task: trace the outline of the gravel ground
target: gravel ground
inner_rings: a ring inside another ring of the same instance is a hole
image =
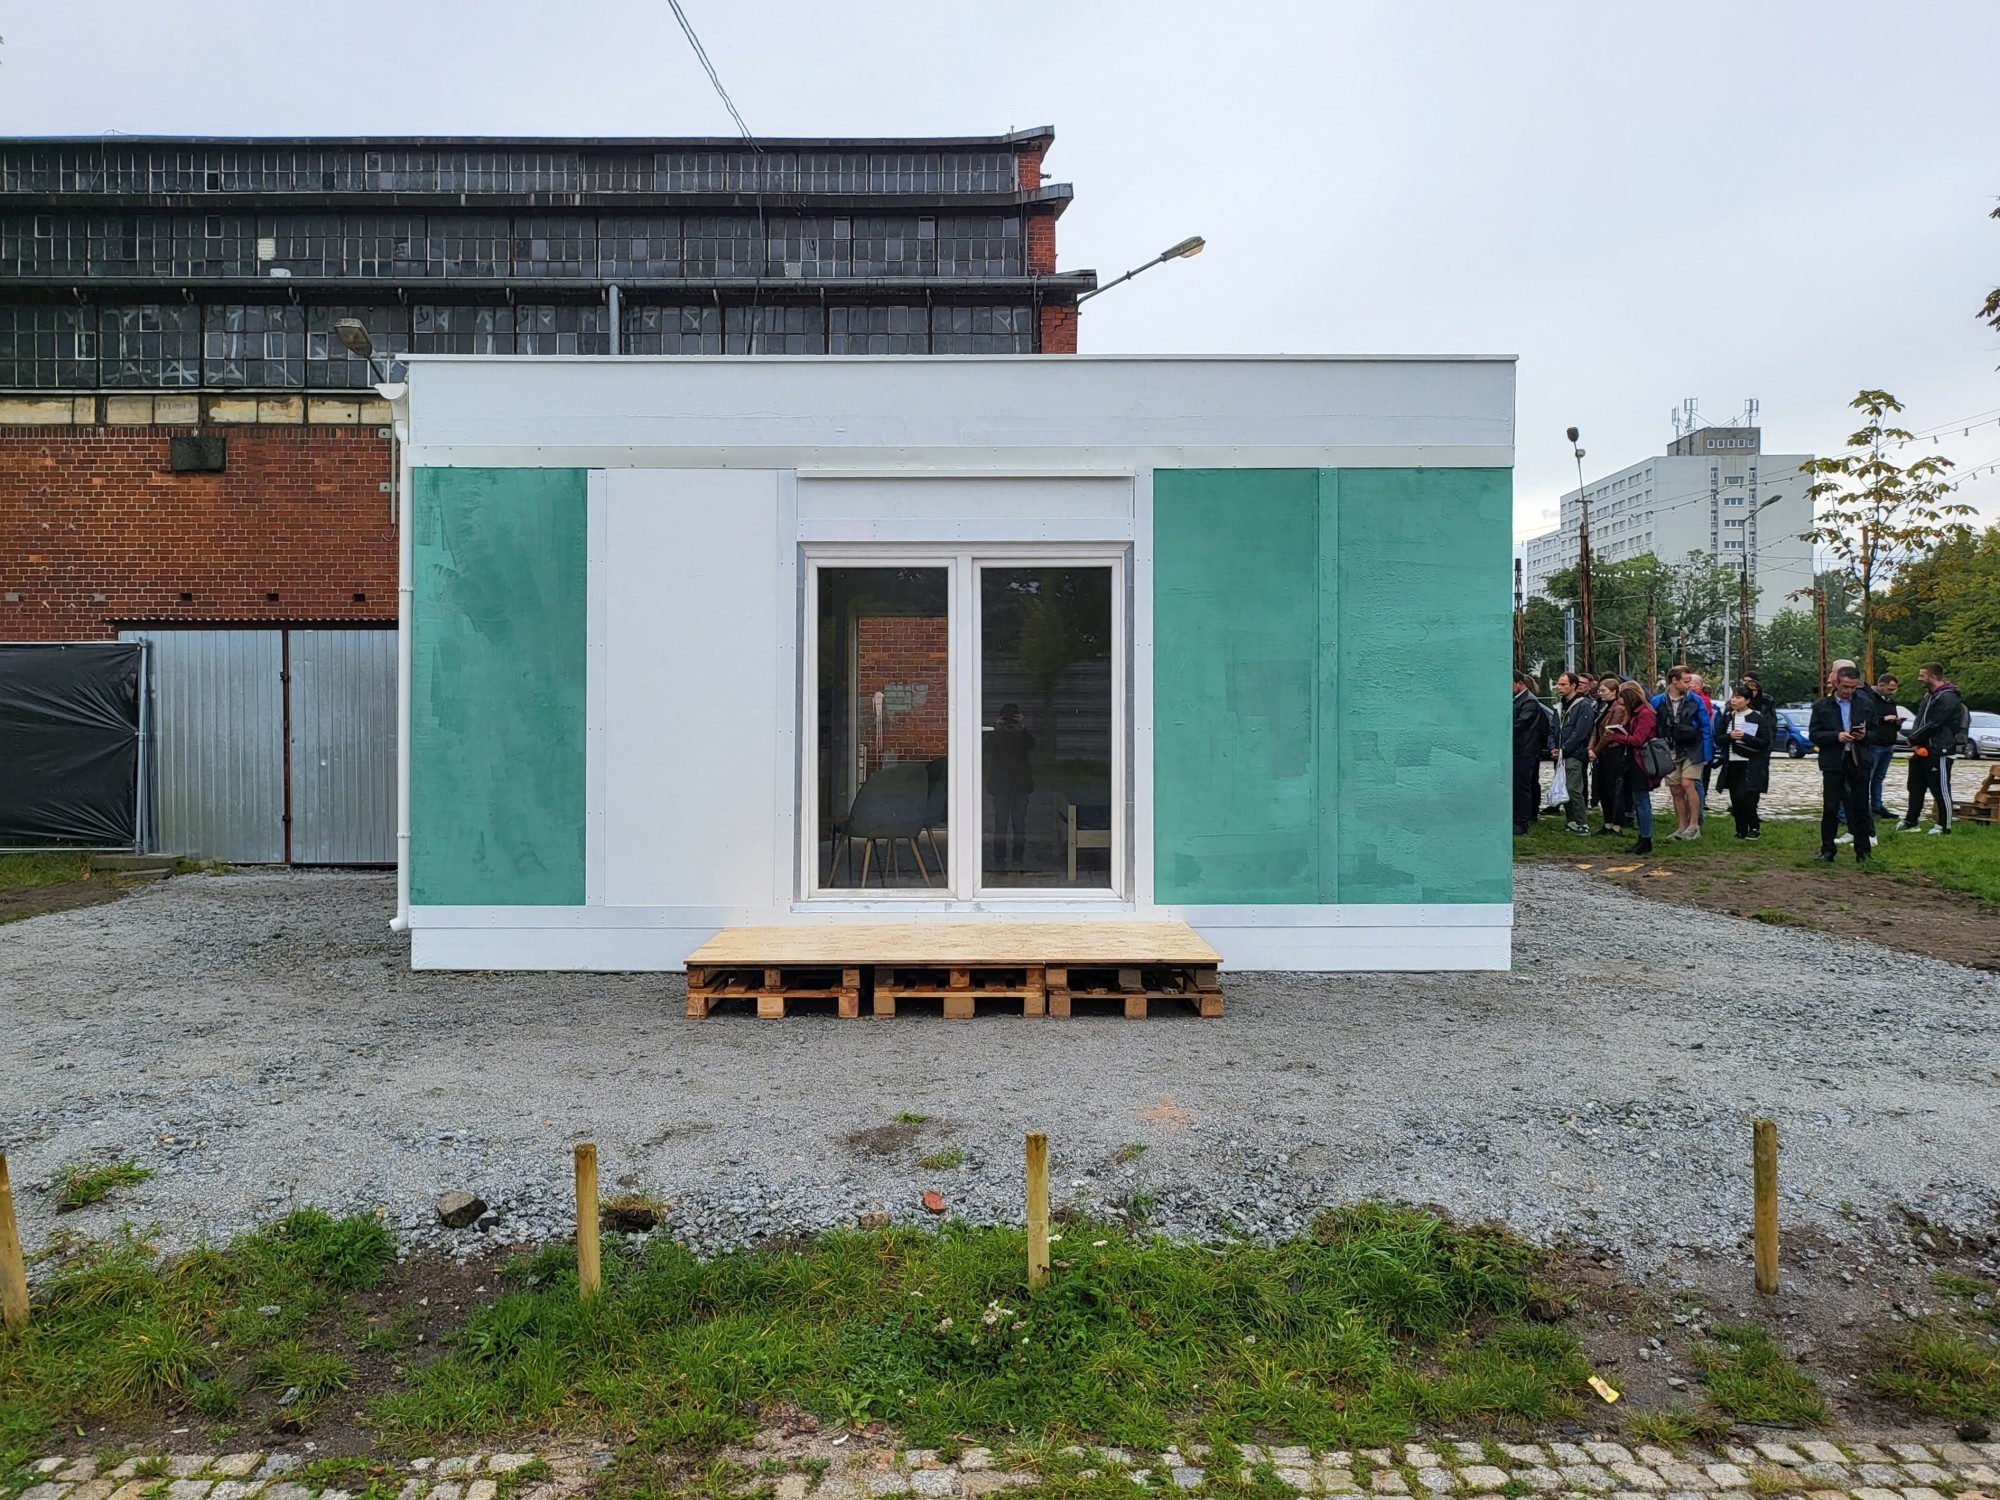
[[[119,901],[0,928],[0,1123],[31,1248],[59,1229],[102,1234],[128,1218],[171,1246],[227,1237],[294,1205],[381,1211],[406,1243],[459,1247],[559,1238],[566,1230],[570,1144],[596,1140],[607,1190],[637,1186],[673,1201],[667,1230],[705,1250],[885,1212],[916,1222],[928,1187],[970,1221],[1019,1218],[1022,1132],[1049,1132],[1058,1201],[1098,1210],[1150,1199],[1151,1222],[1176,1235],[1285,1234],[1329,1202],[1380,1195],[1503,1220],[1539,1240],[1574,1235],[1651,1270],[1739,1242],[1749,1223],[1749,1113],[1780,1121],[1786,1220],[1847,1244],[1885,1237],[1907,1209],[1960,1232],[1992,1233],[2000,1172],[2000,976],[1632,897],[1572,872],[1529,866],[1517,872],[1516,970],[1510,975],[1228,976],[1222,1020],[825,1019],[684,1021],[680,975],[413,974],[387,924],[393,882],[377,874],[271,873],[179,878]],[[106,1203],[58,1219],[45,1186],[66,1164],[128,1157],[158,1174]],[[434,1196],[457,1187],[480,1193],[500,1216],[486,1231],[446,1231],[433,1219]],[[967,1157],[957,1169],[923,1170],[917,1158],[953,1146]]]

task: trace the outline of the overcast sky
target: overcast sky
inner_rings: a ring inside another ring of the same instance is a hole
[[[1916,429],[1985,414],[1988,424],[1943,446],[1966,467],[2000,458],[2000,339],[1971,316],[2000,274],[2000,93],[1990,78],[2000,11],[1993,0],[1743,0],[1736,5],[1488,0],[1273,3],[863,4],[682,0],[752,130],[797,135],[986,133],[1049,123],[1059,136],[1046,168],[1077,191],[1058,233],[1060,265],[1113,275],[1191,232],[1209,238],[1207,254],[1161,267],[1085,308],[1085,351],[1508,353],[1520,356],[1516,533],[1545,530],[1573,471],[1562,428],[1580,425],[1593,475],[1662,450],[1683,397],[1720,422],[1758,397],[1769,449],[1830,452],[1853,427],[1843,404],[1864,385],[1897,393]],[[732,129],[661,0],[403,0],[395,6],[227,6],[171,0],[1,6],[0,130],[6,133],[721,134]],[[1988,517],[2000,512],[2000,473],[1965,486]]]

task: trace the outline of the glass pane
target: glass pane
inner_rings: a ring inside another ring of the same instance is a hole
[[[818,876],[822,889],[941,888],[946,882],[948,783],[948,569],[939,566],[902,568],[823,568],[818,571]]]
[[[1112,571],[1107,565],[1052,568],[984,568],[980,572],[982,789],[985,821],[982,843],[982,884],[989,886],[1107,889],[1111,883],[1112,799]]]

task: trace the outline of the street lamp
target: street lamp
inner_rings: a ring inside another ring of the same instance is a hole
[[[1579,428],[1572,426],[1566,429],[1567,438],[1573,446],[1579,481],[1580,526],[1579,530],[1578,593],[1581,638],[1580,645],[1583,669],[1594,674],[1594,626],[1592,605],[1588,497],[1584,484],[1582,463],[1586,453],[1579,441]]]
[[[335,320],[332,330],[343,346],[351,353],[368,361],[372,378],[376,372],[376,356],[369,331],[360,319],[350,316]],[[382,360],[381,381],[377,388],[388,400],[401,393],[390,388],[388,362],[386,358]]]
[[[1191,257],[1200,254],[1205,247],[1205,239],[1198,235],[1185,238],[1162,252],[1153,259],[1106,284],[1077,296],[1078,304],[1133,278],[1152,267],[1171,260]]]

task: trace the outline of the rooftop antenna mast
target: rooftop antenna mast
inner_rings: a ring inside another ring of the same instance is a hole
[[[1756,397],[1746,399],[1746,409],[1743,424],[1746,428],[1753,428],[1757,426],[1760,412],[1760,403]]]

